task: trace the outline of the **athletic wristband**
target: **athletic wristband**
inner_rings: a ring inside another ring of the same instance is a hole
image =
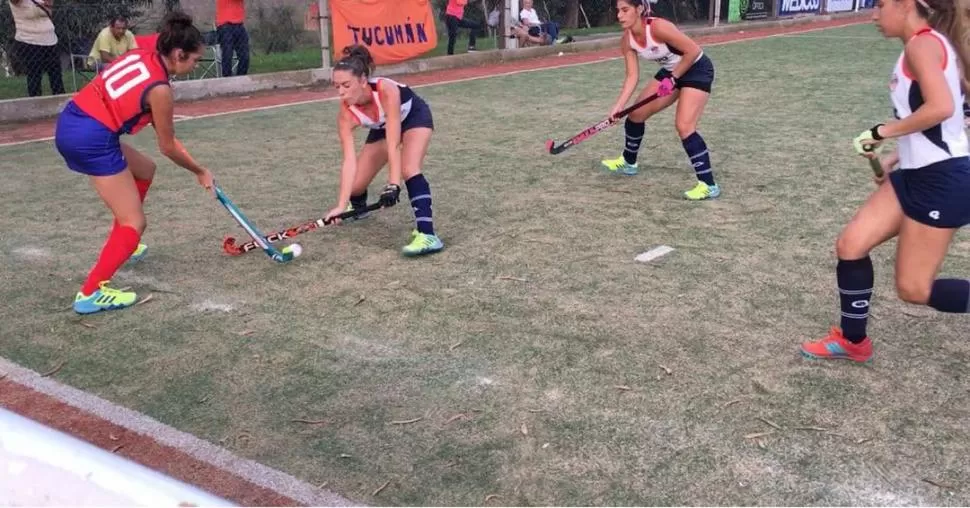
[[[877,141],[885,140],[884,139],[884,137],[880,135],[878,131],[879,127],[884,126],[884,125],[885,124],[881,123],[876,125],[870,129],[870,133],[873,139]]]

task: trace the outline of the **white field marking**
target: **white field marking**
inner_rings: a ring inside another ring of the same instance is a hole
[[[175,121],[186,120],[193,118],[192,116],[188,115],[173,115],[173,118]]]
[[[545,71],[600,63],[622,59],[622,57],[605,57],[600,59],[584,62],[517,70],[500,73],[421,84],[412,86],[411,88],[420,88],[453,84],[476,80],[497,78],[526,73]],[[234,114],[241,114],[296,106],[334,101],[339,98],[335,96],[325,98],[305,100],[278,104],[191,116],[180,121],[190,121]],[[781,37],[826,30],[832,30],[867,23],[869,21],[860,21],[856,23],[847,23],[843,25],[811,28],[778,34],[761,35],[742,39],[703,44],[704,47],[708,47],[763,40],[770,38]],[[54,140],[53,136],[0,144],[0,148]]]
[[[200,312],[215,311],[219,311],[227,313],[231,312],[236,309],[233,305],[226,303],[219,303],[208,299],[192,304],[193,309]]]
[[[257,486],[265,488],[309,506],[356,506],[352,502],[332,492],[321,489],[297,479],[287,474],[233,454],[227,450],[161,423],[138,412],[119,406],[93,395],[44,377],[35,372],[0,357],[0,372],[7,375],[7,379],[52,397],[68,405],[101,418],[138,434],[150,437],[159,443],[172,447],[185,454],[245,480]]]
[[[12,253],[19,257],[34,260],[39,260],[51,258],[51,250],[41,247],[23,246],[13,250]]]
[[[646,263],[661,257],[675,250],[671,247],[665,245],[661,245],[642,253],[635,258],[635,261]]]
[[[138,273],[130,269],[125,269],[117,271],[117,278],[127,283],[137,284],[150,286],[165,290],[166,290],[166,285],[162,283],[156,278]]]
[[[858,36],[847,36],[825,35],[806,35],[794,33],[784,37],[791,38],[822,39],[839,39],[862,40],[873,40],[871,41],[886,40],[882,37]]]

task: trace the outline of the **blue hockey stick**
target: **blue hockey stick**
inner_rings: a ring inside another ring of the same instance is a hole
[[[214,187],[217,198],[220,202],[229,212],[240,226],[245,230],[270,258],[279,263],[285,263],[300,255],[302,249],[298,242],[283,248],[281,253],[267,242],[262,234],[242,213],[232,202],[220,188],[216,185]]]

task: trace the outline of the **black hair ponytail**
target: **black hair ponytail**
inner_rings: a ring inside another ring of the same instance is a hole
[[[186,53],[193,53],[199,51],[203,43],[201,32],[194,26],[192,17],[183,12],[174,11],[170,13],[163,19],[156,45],[157,51],[164,55],[169,55],[176,49],[180,49]]]
[[[356,77],[369,77],[374,70],[374,60],[367,48],[363,45],[355,44],[344,48],[342,52],[343,56],[333,67],[334,70],[348,70]]]

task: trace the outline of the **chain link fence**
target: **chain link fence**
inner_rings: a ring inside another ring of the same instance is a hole
[[[74,92],[88,82],[99,69],[99,51],[91,50],[99,33],[117,17],[124,17],[138,45],[154,44],[152,36],[167,11],[176,8],[191,14],[206,37],[206,53],[195,72],[184,80],[318,68],[322,66],[319,21],[314,15],[317,0],[245,0],[245,24],[216,27],[216,0],[0,0],[0,100],[22,97]],[[576,35],[576,40],[617,31],[615,0],[533,0],[541,20],[557,21],[562,35]],[[685,25],[702,25],[711,23],[715,3],[721,3],[721,22],[771,17],[774,4],[786,0],[661,0],[652,4],[655,14]],[[465,11],[466,21],[477,26],[477,50],[489,50],[501,45],[502,28],[488,21],[504,6],[504,0],[470,0]],[[431,0],[437,26],[438,47],[422,56],[445,55],[448,41],[444,12],[448,0]],[[458,34],[456,52],[466,51],[469,29],[461,29]],[[872,0],[826,0],[826,4],[835,2],[864,3]],[[739,15],[729,19],[728,11]]]
[[[246,20],[242,26],[216,27],[215,0],[0,0],[0,100],[57,93],[72,93],[88,82],[101,67],[98,50],[92,50],[99,33],[111,24],[114,18],[124,17],[139,47],[154,43],[151,36],[168,10],[176,8],[191,14],[206,37],[206,53],[195,72],[184,79],[203,79],[226,76],[318,68],[322,66],[319,20],[314,17],[316,0],[245,0]],[[505,0],[471,0],[465,12],[469,21],[478,25],[479,51],[498,47],[501,27],[487,25],[488,10],[499,10]],[[439,46],[425,56],[436,56],[446,54],[447,34],[443,13],[447,0],[432,0],[437,26]],[[536,5],[552,18],[569,17],[571,0],[537,0]],[[592,18],[610,20],[609,10],[616,0],[583,0]],[[469,31],[463,28],[458,36],[457,52],[464,52]],[[16,3],[20,4],[19,20],[15,20]]]
[[[179,79],[203,79],[224,76],[317,68],[322,65],[318,19],[308,17],[310,3],[317,0],[247,0],[245,24],[216,27],[215,0],[147,1],[123,0],[0,0],[0,100],[24,97],[74,92],[87,83],[102,66],[99,50],[92,49],[99,34],[120,17],[127,20],[127,30],[132,32],[134,43],[127,42],[123,30],[118,30],[122,37],[108,44],[112,50],[155,44],[153,36],[168,9],[177,8],[191,14],[206,40],[206,52],[199,66],[192,75]]]

